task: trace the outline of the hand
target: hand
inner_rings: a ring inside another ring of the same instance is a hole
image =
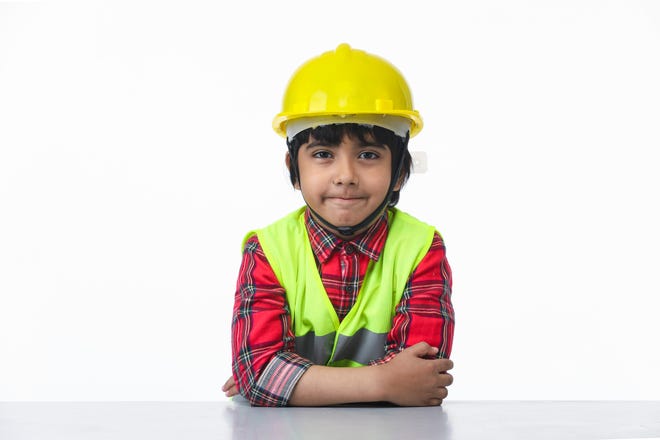
[[[226,397],[232,397],[238,394],[238,389],[235,383],[233,376],[230,376],[222,387],[222,391],[224,391]]]
[[[432,347],[427,342],[421,342],[404,350],[387,363],[380,366],[382,375],[382,384],[387,401],[401,406],[421,406],[440,405],[448,393],[447,388],[453,381],[453,377],[446,372],[453,367],[453,362],[448,359],[425,359],[426,356],[437,356],[438,348]]]

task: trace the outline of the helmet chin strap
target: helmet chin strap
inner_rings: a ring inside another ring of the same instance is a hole
[[[338,226],[334,225],[314,211],[305,200],[308,208],[314,216],[317,219],[327,228],[333,231],[338,232],[340,236],[350,237],[354,235],[359,231],[367,227],[384,212],[388,205],[391,197],[394,191],[394,187],[399,180],[402,169],[409,138],[409,133],[401,144],[401,153],[390,183],[388,191],[384,199],[374,211],[358,224],[351,226]]]
[[[370,225],[383,211],[388,204],[392,191],[390,190],[381,204],[368,216],[364,220],[357,224],[352,226],[335,226],[317,213],[308,205],[308,208],[316,219],[320,221],[325,227],[335,232],[338,232],[340,236],[350,237],[354,235],[362,229]]]

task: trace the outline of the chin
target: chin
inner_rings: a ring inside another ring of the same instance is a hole
[[[331,221],[334,225],[339,226],[351,226],[355,225],[359,223],[364,219],[353,216],[349,217],[343,216],[340,217],[336,217]]]

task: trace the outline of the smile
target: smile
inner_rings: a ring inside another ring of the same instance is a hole
[[[350,205],[358,203],[364,201],[364,198],[360,197],[327,197],[326,200],[327,201],[338,204],[343,205]]]

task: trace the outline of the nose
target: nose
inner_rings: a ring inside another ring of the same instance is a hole
[[[347,155],[343,155],[336,160],[336,167],[335,174],[333,179],[333,183],[337,185],[356,185],[358,182],[358,178],[356,170],[356,165],[353,161],[351,157]]]

